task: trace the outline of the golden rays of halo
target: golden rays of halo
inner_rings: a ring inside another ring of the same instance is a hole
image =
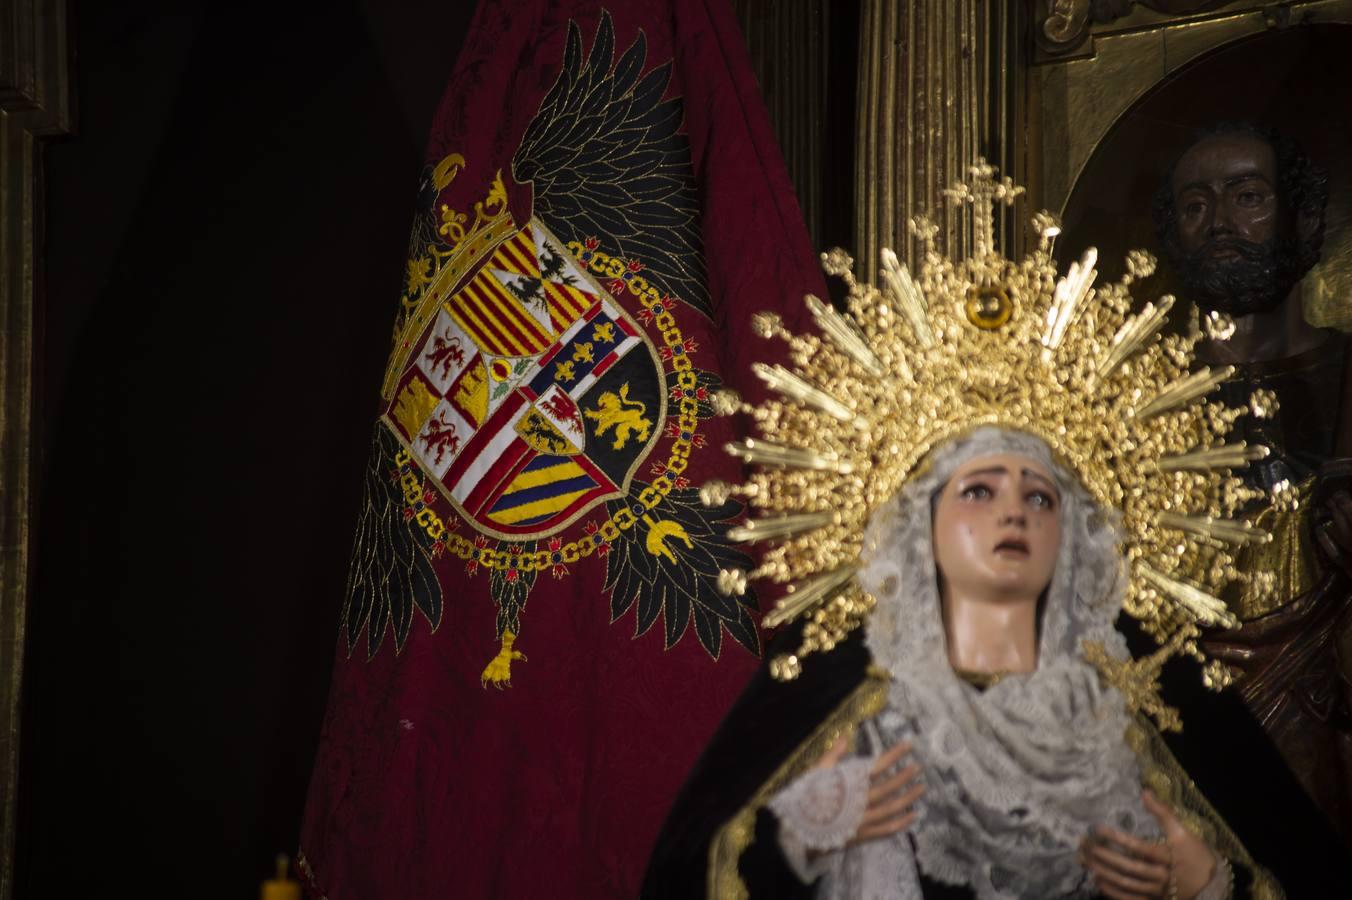
[[[1195,316],[1185,334],[1161,334],[1173,297],[1160,297],[1135,310],[1129,287],[1154,272],[1153,256],[1133,250],[1121,282],[1097,285],[1094,249],[1059,274],[1051,250],[1060,224],[1045,211],[1032,217],[1037,246],[1019,261],[1006,258],[992,242],[996,204],[1012,206],[1023,189],[980,159],[963,182],[945,191],[945,203],[973,216],[974,253],[956,262],[936,252],[936,227],[921,216],[908,223],[926,251],[918,276],[883,248],[881,287],[856,281],[851,257],[837,248],[821,255],[824,269],[848,285],[848,316],[812,295],[805,302],[821,333],[791,334],[774,313],[757,313],[752,325],[759,335],[788,342],[789,367],[757,365],[753,370],[778,396],[754,407],[727,391],[716,405],[722,413],[750,415],[756,434],[725,449],[752,466],[744,485],[706,484],[707,499],[744,497],[756,514],[729,534],[733,540],[765,542],[761,564],[751,572],[725,572],[718,583],[731,593],[743,590],[748,578],[786,583],[788,594],[763,620],[769,628],[805,615],[809,619],[799,651],[770,661],[776,678],[795,678],[805,654],[830,649],[864,621],[875,604],[855,579],[866,524],[873,512],[920,470],[930,450],[985,424],[1007,427],[1040,437],[1101,505],[1119,511],[1128,581],[1124,607],[1160,644],[1201,659],[1196,626],[1233,626],[1237,622],[1219,597],[1228,584],[1256,577],[1235,569],[1233,548],[1268,537],[1245,522],[1239,511],[1265,495],[1244,485],[1232,471],[1266,455],[1268,449],[1228,439],[1235,419],[1246,412],[1271,415],[1272,397],[1254,397],[1249,408],[1228,408],[1205,398],[1232,369],[1194,368],[1193,347],[1204,336]],[[1208,683],[1224,684],[1226,670],[1214,662],[1206,669]],[[1207,322],[1207,334],[1223,334],[1226,322]]]

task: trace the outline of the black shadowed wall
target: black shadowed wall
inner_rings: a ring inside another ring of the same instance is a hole
[[[45,293],[39,379],[44,445],[34,581],[29,615],[15,898],[57,897],[122,886],[147,897],[254,897],[276,851],[293,851],[328,682],[360,482],[398,292],[426,131],[473,11],[473,2],[189,2],[72,3],[71,18],[77,135],[46,150]]]

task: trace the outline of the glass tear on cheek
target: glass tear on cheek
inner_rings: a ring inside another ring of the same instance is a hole
[[[400,719],[398,725],[399,723],[400,728],[406,731],[410,731],[414,729],[414,723],[408,719]]]

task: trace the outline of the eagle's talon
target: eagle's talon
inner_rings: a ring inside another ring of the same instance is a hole
[[[511,687],[511,662],[515,660],[526,661],[526,655],[520,651],[512,649],[516,635],[509,630],[504,630],[501,648],[497,654],[486,666],[481,676],[481,687],[486,688],[490,682],[500,691],[504,686]]]

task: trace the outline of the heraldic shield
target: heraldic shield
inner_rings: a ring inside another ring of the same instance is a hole
[[[554,535],[604,500],[624,495],[637,468],[657,440],[666,415],[664,376],[658,353],[640,327],[536,218],[500,244],[439,307],[411,348],[382,419],[454,508],[482,532],[504,539],[530,539]]]

